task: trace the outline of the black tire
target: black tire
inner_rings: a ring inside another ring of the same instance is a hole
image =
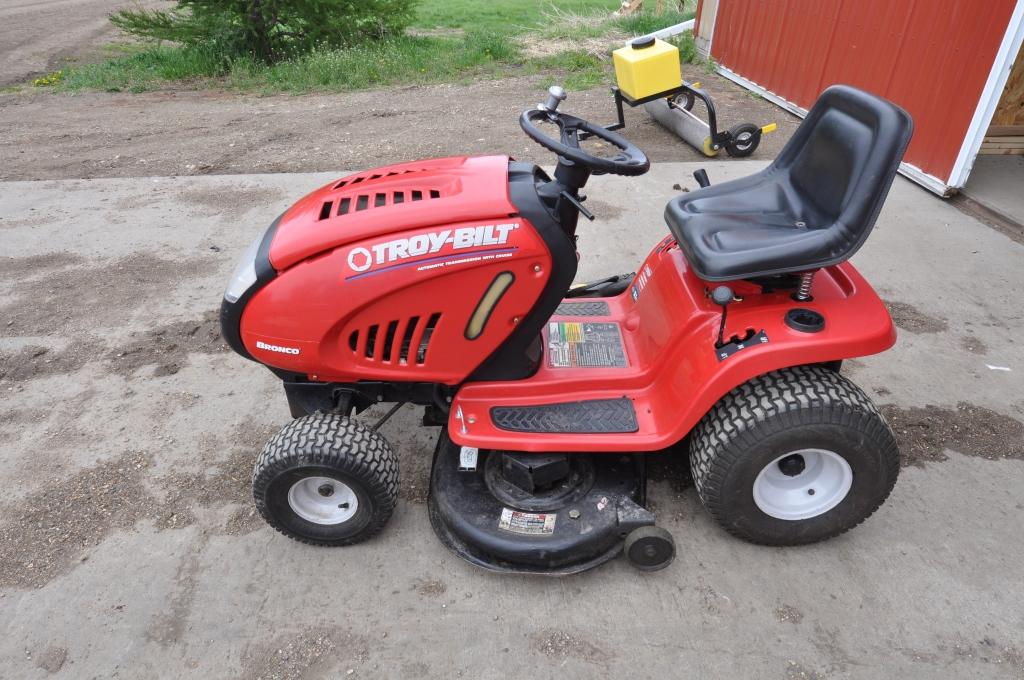
[[[781,546],[807,544],[831,538],[860,524],[884,502],[893,488],[900,470],[900,456],[894,435],[882,416],[861,389],[836,372],[822,366],[802,366],[762,375],[736,388],[719,401],[694,429],[691,440],[691,469],[699,497],[714,519],[729,533],[754,543]],[[807,519],[781,519],[763,512],[754,498],[754,483],[761,471],[788,453],[808,449],[823,449],[842,458],[850,468],[853,483],[835,506]]]
[[[399,479],[397,459],[386,440],[375,431],[338,414],[315,413],[290,422],[267,443],[256,463],[252,483],[255,505],[268,524],[287,536],[305,543],[324,546],[345,546],[365,541],[379,532],[389,519],[397,502]],[[289,500],[289,492],[296,483],[310,477],[325,477],[345,484],[357,498],[356,508],[352,516],[333,524],[316,523],[303,518],[293,508]]]
[[[761,136],[758,132],[760,130],[759,126],[748,123],[743,123],[730,128],[729,132],[733,141],[725,147],[727,154],[731,157],[746,157],[751,155],[758,148]]]

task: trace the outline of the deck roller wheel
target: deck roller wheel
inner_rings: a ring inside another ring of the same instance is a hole
[[[633,530],[627,536],[624,543],[623,551],[630,563],[640,571],[656,571],[667,567],[673,560],[675,556],[675,547],[673,538],[667,530],[657,526],[644,526]]]

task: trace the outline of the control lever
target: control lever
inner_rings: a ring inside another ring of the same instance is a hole
[[[693,176],[702,189],[710,186],[710,180],[708,175],[705,169],[702,168],[694,171]]]
[[[727,286],[723,285],[715,288],[711,294],[711,298],[714,303],[722,307],[722,312],[716,347],[722,347],[724,344],[724,333],[726,324],[727,312],[727,307],[734,299],[734,292]]]
[[[585,198],[578,199],[568,192],[563,190],[559,195],[570,203],[586,218],[591,221],[595,219],[594,215],[582,205],[582,200],[585,200]]]

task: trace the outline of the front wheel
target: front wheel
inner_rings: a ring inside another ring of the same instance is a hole
[[[845,377],[818,365],[786,369],[761,376],[731,391],[697,424],[691,442],[691,468],[700,499],[718,523],[730,533],[754,543],[773,545],[799,545],[823,540],[844,532],[864,521],[884,502],[896,482],[900,465],[899,453],[893,432],[865,394]]]
[[[315,413],[290,422],[266,446],[255,464],[252,487],[256,507],[268,524],[287,536],[306,543],[327,546],[349,545],[366,540],[379,532],[390,517],[397,501],[399,481],[397,460],[386,440],[375,431],[337,414]]]

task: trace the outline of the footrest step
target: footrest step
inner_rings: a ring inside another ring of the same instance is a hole
[[[491,418],[497,428],[510,431],[537,433],[578,433],[583,434],[624,433],[637,432],[638,422],[632,401],[626,398],[617,398],[559,403],[534,406],[511,407],[499,406],[491,408]]]
[[[603,301],[591,301],[589,302],[563,302],[559,304],[554,313],[555,316],[590,317],[601,316],[611,316],[610,308],[607,302]]]

